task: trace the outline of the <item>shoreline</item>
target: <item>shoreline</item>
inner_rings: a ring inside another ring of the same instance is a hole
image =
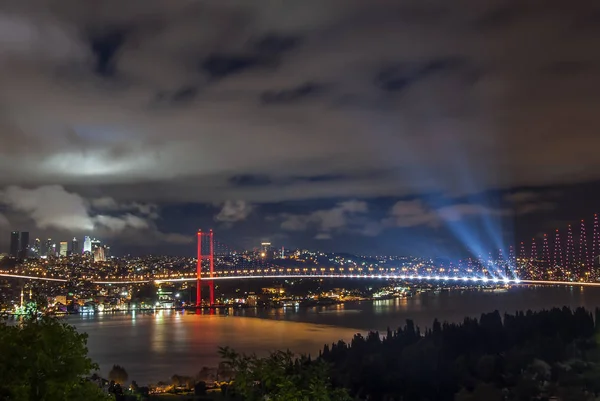
[[[458,291],[504,292],[515,286],[498,284],[490,286],[480,287],[444,287],[417,289],[413,292],[402,295],[390,295],[378,297],[354,297],[350,299],[343,300],[331,298],[327,298],[316,300],[293,301],[292,303],[281,303],[277,304],[265,305],[229,304],[204,305],[200,307],[194,305],[173,307],[165,307],[157,306],[141,308],[129,308],[124,309],[116,308],[99,310],[95,307],[93,310],[75,311],[54,311],[46,312],[50,315],[60,316],[81,315],[108,314],[140,312],[144,313],[167,310],[172,311],[179,311],[198,312],[224,310],[241,310],[245,309],[262,310],[267,310],[291,308],[299,309],[331,306],[354,302],[371,302],[395,299],[405,299],[410,298],[419,293],[429,293],[438,294],[443,292]],[[1,311],[0,316],[17,317],[26,315],[26,313],[20,313]]]

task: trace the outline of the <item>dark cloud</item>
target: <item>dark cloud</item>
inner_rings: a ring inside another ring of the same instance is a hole
[[[295,179],[299,181],[320,182],[328,182],[341,180],[349,178],[348,177],[341,175],[332,175],[326,174],[324,175],[320,175],[305,177],[299,177]]]
[[[150,107],[159,110],[162,108],[177,107],[188,104],[197,98],[197,96],[201,89],[198,85],[190,84],[186,84],[174,90],[161,90],[156,94],[155,98],[150,101]]]
[[[208,74],[211,79],[221,79],[257,67],[273,66],[280,62],[280,55],[285,52],[290,50],[297,46],[300,42],[299,38],[290,36],[283,36],[272,33],[266,35],[256,42],[254,46],[243,54],[223,53],[211,53],[201,64],[201,69]]]
[[[176,102],[184,102],[192,100],[196,96],[198,92],[198,88],[191,85],[185,86],[181,88],[174,92],[171,96],[171,101]]]
[[[274,33],[267,34],[257,41],[256,46],[257,51],[265,55],[277,55],[282,53],[293,49],[298,46],[301,42],[301,38],[298,36],[286,35],[282,35]]]
[[[600,43],[596,2],[463,0],[449,6],[445,1],[397,1],[328,0],[291,5],[261,1],[41,0],[3,3],[0,7],[0,185],[35,190],[52,184],[89,201],[96,198],[111,197],[118,205],[200,203],[209,205],[208,219],[213,222],[214,206],[236,199],[249,205],[327,199],[421,199],[432,192],[448,198],[493,193],[502,205],[476,203],[485,209],[460,209],[459,215],[485,211],[492,213],[510,202],[502,199],[505,193],[521,187],[536,192],[538,188],[600,180]],[[381,232],[381,216],[354,216],[349,228],[340,232]],[[522,217],[546,213],[555,200],[542,199],[514,204]],[[331,210],[328,204],[289,214],[318,229],[313,212]],[[129,213],[149,221],[150,231],[159,219],[147,217],[138,209],[110,211],[115,219]],[[427,214],[443,205],[422,204]],[[85,209],[95,224],[96,209]]]
[[[90,47],[95,59],[94,69],[96,73],[106,77],[114,75],[116,71],[115,62],[118,50],[124,45],[127,38],[128,28],[124,27],[108,27],[99,32],[91,32],[88,34]]]
[[[202,63],[202,69],[212,78],[223,78],[229,75],[235,74],[258,65],[261,60],[257,56],[251,55],[250,56],[238,55],[212,54]]]
[[[271,90],[263,92],[260,97],[262,102],[266,104],[278,104],[294,102],[315,96],[323,92],[325,88],[324,85],[320,85],[315,83],[309,82],[289,89],[277,90],[275,91]]]
[[[255,175],[243,174],[241,175],[237,175],[230,178],[229,181],[233,186],[238,186],[242,187],[247,186],[265,186],[271,184],[272,182],[268,175]]]
[[[392,92],[398,92],[403,90],[410,85],[418,83],[421,80],[427,79],[433,75],[446,72],[455,72],[465,67],[466,61],[459,57],[446,57],[444,58],[434,59],[418,64],[407,63],[389,66],[385,67],[376,74],[375,83],[381,90]]]

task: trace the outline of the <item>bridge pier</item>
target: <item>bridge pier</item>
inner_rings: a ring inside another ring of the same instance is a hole
[[[212,229],[208,233],[204,233],[200,230],[198,230],[197,237],[197,290],[196,307],[202,307],[202,292],[201,288],[202,284],[202,259],[209,259],[209,269],[210,275],[207,280],[209,288],[209,305],[211,306],[215,304],[214,291],[214,280],[212,279],[214,274],[214,248],[213,233]],[[209,254],[205,255],[202,254],[202,241],[203,237],[208,237],[209,241]]]
[[[214,305],[215,304],[214,291],[214,280],[208,279],[202,280],[201,278],[197,278],[196,301],[196,307],[201,309],[202,305],[202,292],[201,288],[203,282],[207,282],[209,289],[209,298],[210,306]]]

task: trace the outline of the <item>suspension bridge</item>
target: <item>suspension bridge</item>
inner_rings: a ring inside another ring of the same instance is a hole
[[[472,283],[484,285],[572,285],[598,287],[600,283],[596,262],[600,257],[600,229],[598,215],[594,215],[592,230],[587,230],[585,221],[581,219],[576,236],[571,224],[561,231],[557,228],[552,235],[544,234],[538,239],[532,238],[531,243],[520,242],[518,256],[513,245],[508,250],[498,249],[496,257],[490,251],[486,260],[480,255],[444,265],[413,266],[387,265],[380,266],[328,267],[315,266],[285,267],[274,262],[266,263],[264,257],[239,257],[227,263],[223,262],[224,255],[237,254],[230,248],[215,240],[213,230],[197,232],[197,252],[195,271],[174,272],[134,278],[87,279],[91,283],[101,285],[120,285],[175,282],[196,282],[196,300],[202,300],[202,287],[208,287],[210,304],[214,303],[214,282],[225,280],[261,279],[373,279],[441,283]],[[64,278],[0,272],[0,277],[66,283]],[[541,253],[537,248],[541,242]],[[217,260],[220,266],[215,266]]]

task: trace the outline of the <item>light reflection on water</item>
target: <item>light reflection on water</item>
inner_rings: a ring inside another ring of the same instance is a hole
[[[216,366],[218,362],[217,350],[219,346],[229,345],[241,352],[250,353],[255,352],[262,355],[280,349],[293,348],[294,352],[316,354],[323,344],[339,339],[350,339],[358,330],[311,324],[261,319],[239,316],[186,314],[173,311],[159,311],[155,315],[139,313],[134,317],[130,314],[101,315],[81,317],[70,317],[69,321],[79,330],[89,333],[88,346],[91,357],[101,365],[101,373],[106,375],[112,364],[120,364],[126,367],[132,379],[144,384],[150,381],[165,380],[176,373],[194,375],[204,366]]]
[[[478,317],[481,313],[496,310],[513,313],[517,310],[549,308],[555,306],[585,306],[592,309],[600,304],[600,289],[589,288],[584,291],[578,287],[553,287],[549,288],[515,288],[503,293],[454,291],[437,294],[420,294],[408,299],[394,299],[310,308],[293,308],[231,311],[224,314],[199,314],[160,310],[154,314],[143,313],[70,316],[66,319],[80,330],[89,333],[88,347],[91,357],[101,365],[101,373],[105,375],[113,364],[124,365],[132,379],[144,384],[167,379],[174,374],[194,375],[204,366],[217,366],[218,360],[217,347],[227,345],[241,352],[265,355],[270,351],[288,348],[297,353],[310,353],[315,356],[325,343],[331,343],[341,339],[350,340],[355,333],[371,330],[385,331],[387,327],[394,328],[403,325],[406,319],[410,318],[423,328],[431,325],[434,318],[451,321],[461,321],[466,316]]]

